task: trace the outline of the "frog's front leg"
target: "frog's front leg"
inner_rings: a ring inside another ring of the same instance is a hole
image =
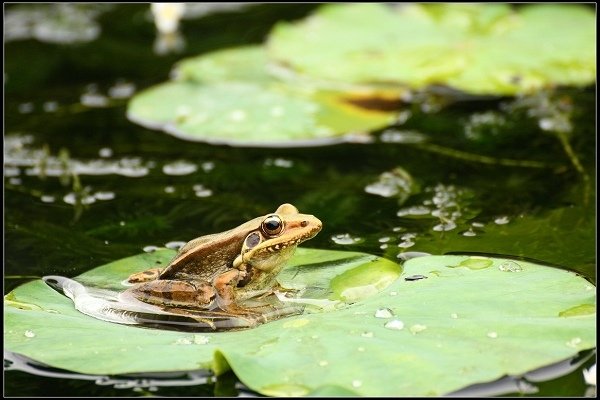
[[[219,307],[225,311],[240,311],[242,308],[236,306],[235,301],[235,289],[240,281],[243,280],[246,275],[246,271],[233,268],[217,276],[214,280],[213,285],[218,295],[217,300]]]
[[[147,282],[155,280],[160,276],[160,274],[163,270],[163,268],[153,268],[137,273],[131,274],[127,280],[130,283],[136,283]]]
[[[196,307],[207,308],[212,303],[216,296],[215,289],[207,282],[203,281],[159,280],[137,284],[126,291],[143,302],[165,306],[173,306]]]

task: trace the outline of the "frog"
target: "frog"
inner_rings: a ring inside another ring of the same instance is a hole
[[[248,309],[238,305],[241,301],[274,292],[279,286],[275,278],[294,253],[299,244],[316,236],[322,228],[322,222],[313,215],[301,214],[294,205],[286,203],[279,206],[275,212],[255,218],[227,231],[198,237],[186,243],[171,260],[165,268],[154,268],[130,275],[127,282],[134,285],[125,291],[135,298],[146,303],[172,308],[177,307],[212,310],[218,309],[228,313],[248,313]]]

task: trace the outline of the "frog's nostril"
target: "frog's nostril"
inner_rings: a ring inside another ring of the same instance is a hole
[[[301,227],[306,227],[308,225],[308,221],[303,221],[300,223]]]

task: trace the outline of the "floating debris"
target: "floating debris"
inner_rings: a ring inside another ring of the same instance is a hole
[[[156,251],[159,247],[152,245],[147,245],[149,246],[145,246],[143,249],[144,252],[149,253]]]
[[[203,162],[201,165],[202,170],[205,172],[209,172],[214,169],[215,165],[214,162],[206,161],[208,162]]]
[[[470,228],[466,231],[462,232],[462,235],[468,237],[473,237],[477,235],[476,232],[474,232],[472,228]]]
[[[416,233],[406,233],[401,236],[402,243],[401,241],[397,246],[401,248],[405,248],[412,247],[415,243],[413,239],[416,238]]]
[[[273,166],[283,168],[291,168],[293,165],[293,161],[282,158],[278,158],[272,159],[273,158],[269,158],[265,161],[264,165],[267,166]]]
[[[467,139],[478,141],[488,139],[494,136],[499,136],[502,132],[501,128],[506,124],[506,118],[501,114],[494,111],[489,111],[481,113],[473,113],[465,125],[464,130],[464,134]]]
[[[111,98],[120,99],[125,99],[131,97],[135,92],[135,86],[133,83],[125,82],[117,82],[115,85],[109,88],[108,93]]]
[[[195,191],[195,195],[198,197],[208,197],[212,195],[213,194],[212,190],[209,189],[200,184],[197,184],[193,186],[193,190]]]
[[[398,167],[389,172],[385,172],[380,175],[375,183],[370,184],[365,187],[365,192],[385,197],[389,197],[398,196],[400,203],[404,203],[412,193],[416,192],[417,186],[413,180],[412,176],[407,171],[400,167]]]
[[[575,337],[565,343],[568,347],[576,348],[580,345],[582,341],[581,338],[577,337]]]
[[[41,201],[45,203],[51,203],[55,202],[55,196],[49,195],[42,195],[40,198]]]
[[[105,158],[110,158],[113,154],[113,150],[110,148],[106,147],[99,149],[99,156]]]
[[[182,160],[178,160],[168,164],[165,164],[162,169],[164,174],[172,176],[178,176],[187,175],[196,172],[198,168],[196,164],[186,161]]]
[[[454,221],[447,221],[447,222],[436,225],[432,228],[435,231],[449,231],[455,229],[457,225],[456,224]]]
[[[184,246],[187,242],[179,241],[172,241],[165,244],[165,246],[166,248],[173,249],[177,250]]]
[[[323,367],[328,365],[329,364],[328,361],[324,360],[320,360],[322,361],[319,361],[318,365]]]
[[[380,137],[381,142],[392,143],[400,143],[409,144],[422,143],[427,140],[427,136],[417,131],[411,130],[390,130],[392,129],[384,131]]]
[[[502,216],[495,219],[494,222],[499,225],[507,224],[509,222],[509,218],[506,216]]]
[[[359,243],[363,241],[363,239],[359,237],[353,237],[349,235],[351,234],[345,233],[343,234],[339,234],[331,236],[331,240],[337,244],[344,245],[350,245]]]
[[[406,208],[402,209],[397,212],[397,216],[401,217],[410,216],[416,216],[429,215],[432,211],[429,207],[425,206],[413,206]]]
[[[58,102],[54,101],[48,101],[43,103],[42,107],[45,113],[46,112],[50,113],[52,112],[56,112],[58,109]]]
[[[413,275],[405,277],[405,281],[415,281],[425,279],[429,278],[428,277],[423,275],[417,274],[418,275]]]
[[[498,336],[497,332],[491,331],[492,332],[488,332],[487,335],[489,338],[493,338],[494,339],[498,337]]]
[[[100,192],[96,192],[93,196],[98,200],[106,201],[107,200],[111,200],[115,198],[115,193],[113,192],[106,191],[102,191]]]
[[[97,87],[94,83],[86,87],[86,91],[82,94],[80,98],[80,102],[84,105],[88,107],[96,108],[100,108],[105,107],[109,105],[109,99],[105,96],[97,92]]]
[[[373,332],[367,331],[369,332],[364,332],[360,335],[363,337],[372,338],[373,336]]]
[[[24,170],[27,176],[62,177],[66,175],[104,175],[115,174],[130,177],[140,177],[148,175],[151,162],[143,163],[141,159],[136,157],[125,157],[119,160],[110,160],[102,159],[82,161],[69,158],[67,163],[59,156],[49,155],[47,150],[40,148],[29,148],[28,146],[31,142],[30,136],[9,135],[5,138],[4,159],[5,167],[30,167]],[[105,148],[99,151],[101,157],[108,157],[112,156],[112,150]]]
[[[27,103],[23,103],[18,106],[18,111],[23,114],[25,114],[33,112],[34,108],[34,107],[33,103],[29,102]]]
[[[352,386],[356,388],[361,387],[362,385],[362,381],[358,380],[353,380],[352,382]]]
[[[63,201],[68,204],[73,205],[80,204],[84,205],[88,205],[93,203],[96,202],[96,198],[94,196],[88,195],[83,195],[79,193],[69,192],[71,193],[69,193],[63,197]]]
[[[110,9],[113,5],[105,4],[61,4],[28,4],[11,8],[6,10],[4,26],[5,41],[35,39],[43,42],[68,44],[93,41],[100,33],[101,29],[95,18],[102,13]]]
[[[33,331],[29,330],[27,330],[24,332],[24,336],[30,338],[32,338],[36,336],[36,335]]]
[[[458,318],[458,314],[456,313],[452,313],[450,316],[451,318],[456,319]]]

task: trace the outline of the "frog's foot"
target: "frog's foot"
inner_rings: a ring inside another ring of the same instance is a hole
[[[179,307],[183,306],[208,308],[215,298],[216,294],[214,289],[209,283],[202,281],[161,280],[152,281],[138,284],[127,290],[132,295],[138,299],[145,302],[158,305]]]
[[[148,270],[147,270],[130,275],[127,281],[130,283],[136,283],[147,282],[152,281],[157,279],[162,271],[162,268],[153,268]]]

